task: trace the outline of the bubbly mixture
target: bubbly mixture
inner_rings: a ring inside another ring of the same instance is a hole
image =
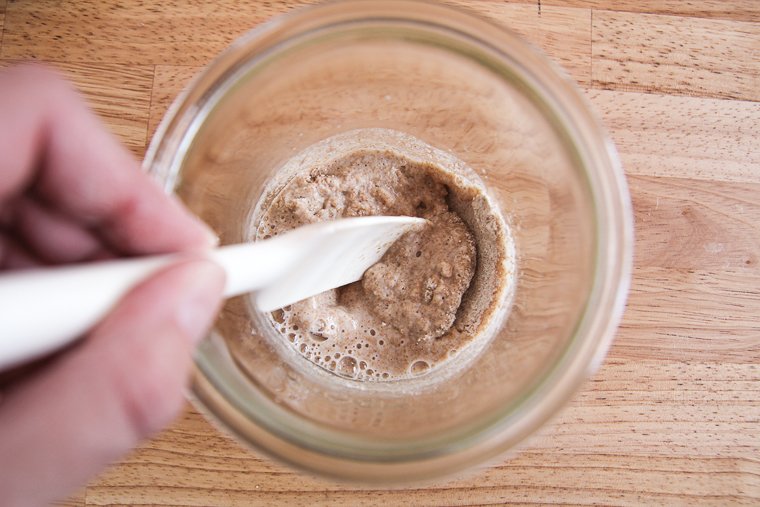
[[[405,215],[425,218],[429,223],[420,230],[408,232],[391,247],[380,261],[367,270],[360,281],[315,296],[271,313],[272,326],[298,351],[312,362],[343,377],[371,381],[399,380],[424,374],[455,356],[476,338],[493,311],[507,278],[503,268],[506,254],[504,223],[495,213],[479,186],[470,184],[459,175],[431,163],[414,161],[390,150],[361,149],[325,163],[302,168],[268,197],[256,229],[256,239],[265,239],[305,224],[348,217],[378,215]]]

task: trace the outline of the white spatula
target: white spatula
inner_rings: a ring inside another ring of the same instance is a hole
[[[271,239],[252,243],[226,246],[208,251],[208,257],[226,270],[225,298],[256,290],[255,304],[262,311],[271,311],[319,293],[360,279],[365,270],[378,261],[390,246],[404,233],[425,223],[424,219],[408,217],[361,217],[308,225]],[[63,267],[45,268],[0,275],[0,369],[24,362],[57,349],[77,339],[104,317],[127,291],[152,273],[182,257],[182,253]]]

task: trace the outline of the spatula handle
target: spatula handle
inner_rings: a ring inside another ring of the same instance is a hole
[[[24,362],[62,347],[83,335],[105,316],[130,289],[159,269],[179,260],[183,254],[175,254],[102,262],[68,267],[27,270],[0,276],[0,369]],[[260,288],[287,269],[297,250],[286,244],[288,238],[276,238],[263,242],[226,246],[206,253],[209,258],[223,267],[228,275],[224,296],[229,297]]]
[[[50,269],[36,269],[0,276],[0,368],[7,367],[44,354],[63,346],[84,333],[102,318],[128,290],[151,273],[171,262],[171,257],[164,256],[129,260],[109,261],[80,266]]]

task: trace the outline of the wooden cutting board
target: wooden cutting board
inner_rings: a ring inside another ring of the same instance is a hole
[[[67,500],[69,505],[151,504],[166,505],[464,505],[513,503],[708,504],[760,504],[760,134],[760,2],[753,0],[709,1],[648,0],[544,0],[539,2],[483,0],[461,3],[516,30],[559,62],[578,81],[612,133],[627,172],[635,210],[636,252],[633,284],[626,314],[606,363],[556,419],[531,438],[516,457],[479,470],[460,479],[421,488],[385,490],[345,486],[308,477],[243,449],[188,407],[177,422]],[[168,105],[198,69],[242,33],[266,19],[306,2],[269,2],[165,0],[83,0],[79,2],[0,0],[0,65],[30,58],[52,62],[74,81],[110,127],[139,158]]]

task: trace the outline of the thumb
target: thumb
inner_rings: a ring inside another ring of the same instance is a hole
[[[183,405],[183,391],[191,364],[191,353],[196,343],[205,335],[218,309],[224,284],[224,274],[221,268],[206,260],[188,260],[164,270],[131,291],[82,343],[32,380],[11,391],[0,405],[0,462],[14,462],[13,474],[0,474],[0,491],[27,504],[46,503],[72,490],[155,431],[171,421]]]
[[[108,393],[116,405],[114,415],[121,418],[116,421],[123,430],[122,435],[129,438],[125,443],[130,447],[170,422],[179,411],[184,401],[183,393],[190,367],[192,350],[206,334],[218,310],[224,283],[224,272],[218,265],[206,260],[190,260],[166,269],[128,294],[117,307],[91,334],[88,340],[89,351],[83,351],[81,359],[108,389]]]

